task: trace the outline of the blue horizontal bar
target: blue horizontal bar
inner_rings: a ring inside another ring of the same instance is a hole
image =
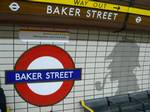
[[[46,82],[57,81],[74,80],[81,80],[81,69],[54,69],[50,70],[35,70],[19,71],[6,71],[5,74],[6,77],[5,82],[7,84],[24,83],[28,83],[41,82]]]

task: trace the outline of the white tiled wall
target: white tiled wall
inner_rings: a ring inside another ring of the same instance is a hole
[[[17,39],[18,35],[18,31],[21,27],[16,27],[12,25],[6,26],[1,24],[0,29],[0,85],[5,91],[6,96],[7,100],[7,105],[12,108],[12,112],[47,112],[51,110],[54,112],[83,112],[83,110],[79,103],[80,100],[115,95],[119,85],[119,80],[125,79],[124,80],[130,83],[136,81],[132,79],[132,75],[134,75],[139,88],[138,91],[147,90],[150,88],[150,56],[150,34],[146,33],[125,33],[127,32],[119,33],[113,33],[96,30],[71,29],[67,29],[71,32],[69,44],[61,45],[57,45],[66,50],[71,56],[76,64],[76,68],[82,68],[82,81],[76,81],[74,86],[72,90],[64,100],[55,105],[46,107],[38,107],[31,105],[27,103],[21,98],[20,98],[13,85],[5,85],[5,70],[12,70],[16,62],[20,55],[28,49],[32,47],[41,44],[45,43],[24,43]],[[120,46],[124,45],[123,49],[117,48],[117,44],[119,47],[119,41],[123,40],[127,41],[129,39],[134,41],[133,45],[136,44],[139,49],[137,58],[135,55],[136,60],[130,57],[125,60],[127,63],[125,64],[123,60],[124,55],[130,56],[131,52],[128,52],[133,46],[129,42],[125,42]],[[97,86],[103,85],[104,78],[107,74],[111,74],[114,67],[115,72],[118,76],[117,80],[111,81],[111,75],[107,77],[105,86],[101,90],[97,90],[95,83],[100,84]],[[127,85],[126,86],[124,82],[120,88],[120,89],[124,88],[128,92],[134,92],[135,85]],[[129,64],[131,61],[136,64],[138,59],[139,66],[134,67],[130,72],[131,65]],[[113,59],[107,59],[112,52],[116,54],[111,57]],[[110,66],[113,61],[115,66]],[[124,93],[121,90],[119,94]],[[124,53],[126,48],[127,49],[126,53]],[[38,28],[41,29],[47,29],[45,28]],[[119,51],[115,51],[116,48]],[[54,30],[58,30],[53,28],[52,28]],[[123,68],[121,70],[120,66]],[[129,90],[133,89],[133,91]]]

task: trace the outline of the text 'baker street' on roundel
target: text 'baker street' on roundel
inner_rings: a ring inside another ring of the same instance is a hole
[[[66,52],[62,49],[56,46],[50,45],[39,45],[28,50],[19,58],[15,66],[15,70],[21,70],[40,69],[59,69],[57,68],[64,69],[74,69],[75,67],[74,63],[72,59],[68,54],[67,52]],[[74,84],[74,80],[68,80],[70,81],[52,82],[33,83],[17,83],[16,82],[15,87],[20,96],[26,101],[31,104],[38,106],[46,106],[55,104],[64,99],[71,90]]]

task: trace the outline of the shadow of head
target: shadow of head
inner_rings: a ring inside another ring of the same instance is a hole
[[[124,41],[121,41],[115,45],[115,46],[112,51],[106,58],[108,61],[108,59],[112,61],[111,62],[108,68],[109,70],[110,68],[110,76],[111,74],[110,79],[113,80],[118,80],[118,79],[120,76],[120,74],[124,75],[128,75],[123,73],[126,73],[124,72],[133,73],[131,74],[127,74],[130,75],[134,75],[133,72],[133,71],[135,68],[140,66],[139,63],[139,51],[140,49],[138,45],[132,40],[128,40]]]

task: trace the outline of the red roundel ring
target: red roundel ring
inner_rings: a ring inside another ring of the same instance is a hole
[[[24,53],[22,55],[18,60],[15,66],[15,70],[27,70],[27,69],[31,62],[40,57],[45,56],[50,56],[55,58],[59,60],[62,64],[65,70],[66,69],[74,69],[75,67],[75,65],[72,59],[67,52],[66,52],[62,49],[56,46],[50,45],[41,45],[34,47],[28,50]],[[15,87],[20,96],[26,101],[31,104],[38,106],[49,106],[55,104],[64,99],[71,90],[74,84],[74,81],[63,81],[63,82],[60,88],[55,92],[51,94],[47,95],[40,95],[36,93],[35,93],[28,87],[27,83],[19,83],[15,84]]]

